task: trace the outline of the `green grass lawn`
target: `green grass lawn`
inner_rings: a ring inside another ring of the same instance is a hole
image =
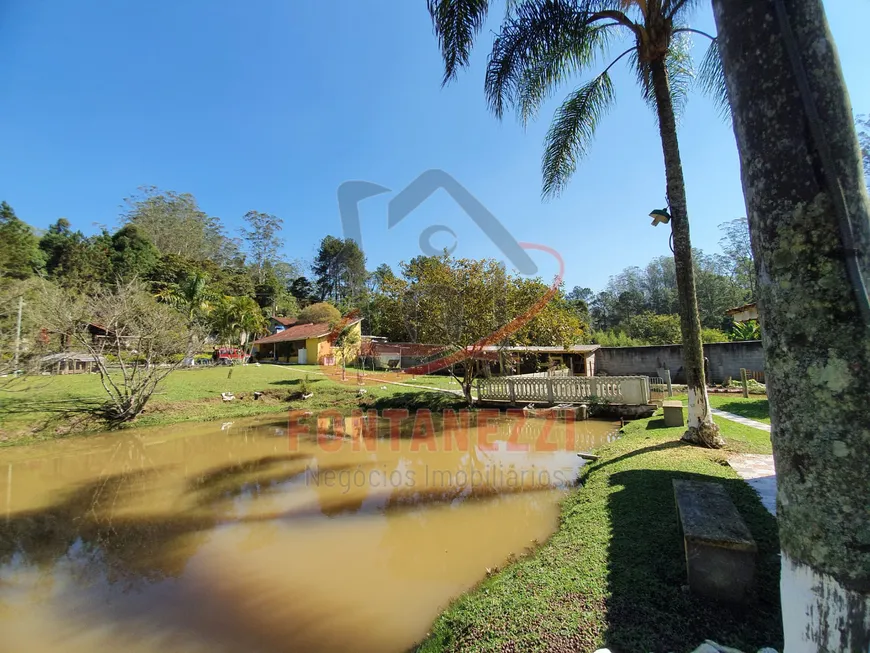
[[[457,397],[443,392],[432,392],[367,380],[364,397],[358,394],[355,373],[348,371],[348,382],[344,383],[313,373],[321,369],[316,366],[247,365],[243,366],[175,370],[163,381],[142,414],[130,426],[148,426],[180,422],[235,418],[269,412],[281,412],[293,407],[314,410],[334,408],[347,412],[356,407],[416,407],[422,405],[438,409],[456,403]],[[104,426],[88,416],[86,410],[107,399],[97,374],[31,377],[0,390],[0,446],[25,443],[74,433],[101,430]],[[419,377],[415,380],[408,377],[407,381],[412,385],[450,388],[446,377]],[[314,397],[304,401],[295,399],[306,376]],[[220,396],[221,392],[232,392],[237,400],[225,403]],[[252,395],[257,390],[266,395],[256,402]]]
[[[711,406],[715,408],[761,422],[770,424],[769,403],[766,395],[752,395],[748,398],[744,398],[738,393],[719,394],[710,392],[709,397]],[[672,398],[681,400],[687,406],[687,394],[677,394]]]
[[[461,386],[448,374],[412,375],[399,372],[382,370],[362,370],[366,378],[377,379],[399,383],[453,390],[461,393]],[[308,372],[314,374],[328,369],[332,372],[332,368],[325,368],[318,365],[294,365],[287,368],[298,373]],[[348,367],[346,371],[348,378],[354,378],[358,371],[356,368]],[[340,368],[335,368],[335,371],[340,371]]]
[[[711,405],[716,408],[758,421],[765,423],[770,424],[769,404],[766,395],[751,395],[747,400],[740,395],[723,395],[711,394],[710,399]]]
[[[563,502],[559,529],[547,543],[491,576],[447,608],[434,625],[419,651],[591,651],[603,645],[615,651],[691,651],[707,638],[750,652],[766,645],[783,650],[778,584],[779,568],[776,520],[762,507],[758,497],[725,462],[729,451],[712,451],[684,445],[679,440],[683,428],[665,428],[659,416],[627,424],[623,438],[600,449],[601,460],[584,468],[579,486]],[[676,477],[721,482],[749,526],[759,548],[754,603],[745,607],[730,607],[685,592],[685,564],[671,481]],[[769,433],[717,419],[730,450],[771,453]]]

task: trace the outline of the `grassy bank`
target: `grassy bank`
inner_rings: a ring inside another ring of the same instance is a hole
[[[451,388],[447,377],[419,377],[415,379],[397,374],[366,376],[364,395],[360,396],[355,371],[348,370],[346,382],[342,382],[339,375],[323,376],[317,366],[243,366],[176,370],[165,379],[142,414],[130,426],[152,426],[188,421],[228,419],[298,408],[313,410],[332,408],[348,412],[356,407],[415,407],[421,404],[435,409],[456,404],[458,398],[451,394],[426,390],[422,386]],[[107,399],[97,374],[26,378],[0,390],[0,446],[26,443],[69,435],[104,430],[104,424],[90,417],[88,410]],[[314,396],[304,401],[298,398],[305,378],[308,386]],[[226,403],[221,399],[221,392],[232,392],[237,399]],[[253,392],[265,393],[259,400],[254,400]],[[395,386],[387,381],[409,383]]]
[[[781,650],[782,639],[778,586],[778,543],[775,519],[763,508],[756,494],[724,463],[729,451],[710,451],[684,445],[678,441],[682,428],[665,428],[659,416],[627,424],[623,438],[600,449],[601,460],[584,468],[580,487],[572,491],[563,503],[559,529],[545,545],[483,581],[479,586],[450,605],[433,626],[428,639],[421,644],[420,651],[590,651],[605,645],[617,653],[641,651],[689,651],[708,638],[747,651],[770,645]],[[722,482],[753,534],[759,547],[756,596],[749,607],[730,607],[687,593],[682,546],[671,481],[676,477]],[[717,419],[731,450],[770,454],[769,433]]]
[[[752,395],[748,398],[744,398],[740,395],[722,394],[711,394],[710,399],[711,405],[716,408],[758,421],[770,424],[769,404],[766,395]]]

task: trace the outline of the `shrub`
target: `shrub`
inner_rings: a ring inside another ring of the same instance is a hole
[[[325,302],[313,304],[307,307],[300,312],[297,319],[299,323],[327,323],[332,327],[340,321],[341,315],[337,308],[330,304]]]

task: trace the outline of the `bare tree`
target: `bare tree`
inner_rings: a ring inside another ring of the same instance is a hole
[[[102,288],[89,295],[73,296],[52,286],[44,286],[40,299],[41,319],[46,328],[58,335],[71,346],[91,355],[108,399],[95,412],[113,427],[133,419],[141,413],[160,382],[194,352],[200,341],[196,333],[192,336],[182,314],[155,300],[136,280],[111,288]]]

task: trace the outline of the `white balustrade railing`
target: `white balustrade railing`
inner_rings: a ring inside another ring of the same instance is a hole
[[[590,400],[594,397],[609,403],[634,405],[650,403],[650,389],[649,378],[645,376],[567,377],[545,377],[525,376],[499,377],[480,380],[477,390],[478,401],[506,401],[512,403],[528,402],[567,403],[579,403]]]

